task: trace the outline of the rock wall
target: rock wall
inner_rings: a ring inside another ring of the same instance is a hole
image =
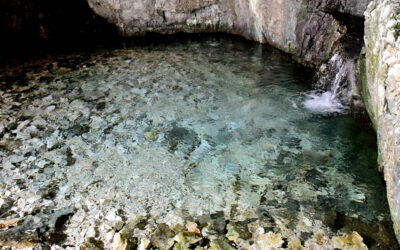
[[[361,64],[361,74],[363,95],[367,109],[376,129],[378,137],[379,153],[380,166],[384,173],[384,177],[387,185],[387,194],[394,224],[394,228],[399,241],[400,239],[400,87],[400,18],[400,0],[376,0],[370,4],[366,12],[365,35],[365,60]]]
[[[235,1],[227,0],[88,0],[89,4],[94,11],[105,18],[110,22],[116,24],[123,35],[128,36],[142,35],[148,32],[154,32],[166,34],[180,32],[226,32],[241,35],[249,39],[270,44],[287,52],[295,55],[305,63],[315,66],[327,61],[340,46],[340,41],[345,35],[347,30],[346,25],[335,17],[335,13],[362,17],[365,9],[370,0],[252,0],[239,0]]]

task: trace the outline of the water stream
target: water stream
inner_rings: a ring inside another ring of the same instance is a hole
[[[354,59],[350,59],[342,55],[343,53],[338,52],[332,56],[332,57],[326,65],[323,65],[324,69],[320,70],[320,77],[315,85],[318,90],[314,90],[307,93],[305,102],[303,103],[305,108],[317,113],[343,113],[349,111],[349,104],[351,89],[355,84],[354,73]]]
[[[107,242],[108,226],[118,213],[121,218],[129,218],[137,214],[148,214],[155,223],[165,222],[171,225],[181,223],[188,218],[195,219],[202,215],[218,214],[228,220],[244,221],[257,218],[264,227],[279,233],[288,238],[295,236],[305,242],[315,231],[333,235],[346,226],[363,225],[365,230],[390,221],[383,180],[377,170],[375,135],[361,126],[331,97],[339,95],[336,89],[317,98],[311,94],[312,74],[276,50],[251,43],[222,38],[200,40],[192,39],[175,42],[102,49],[87,53],[51,57],[11,68],[3,68],[0,73],[0,151],[1,161],[0,198],[15,200],[14,207],[7,214],[27,215],[36,209],[57,209],[73,205],[77,210],[67,226],[68,244],[73,245],[84,241],[96,227],[98,237]],[[372,243],[382,241],[375,233],[365,233]]]

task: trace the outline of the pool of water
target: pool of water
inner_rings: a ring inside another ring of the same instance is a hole
[[[290,57],[270,48],[256,44],[224,38],[209,38],[124,46],[68,55],[60,55],[32,61],[13,67],[3,67],[0,76],[0,149],[1,163],[0,198],[14,200],[14,208],[6,213],[23,216],[38,209],[59,209],[71,205],[77,209],[66,228],[69,244],[77,244],[84,241],[96,227],[98,237],[107,241],[108,223],[117,217],[129,218],[137,214],[148,214],[155,224],[163,222],[172,225],[213,213],[232,221],[259,220],[263,227],[280,233],[285,237],[297,236],[304,242],[313,233],[321,231],[329,235],[343,228],[340,221],[356,221],[368,228],[390,221],[384,183],[377,169],[376,140],[374,135],[349,114],[315,112],[304,105],[313,80],[309,71],[293,62]]]

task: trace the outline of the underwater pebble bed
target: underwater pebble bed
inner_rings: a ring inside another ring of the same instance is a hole
[[[375,137],[348,114],[333,113],[329,114],[314,113],[303,106],[313,79],[304,67],[296,64],[287,56],[269,47],[223,38],[214,38],[101,49],[86,53],[53,56],[12,67],[1,67],[0,72],[0,145],[1,167],[0,192],[1,218],[8,220],[68,208],[74,209],[63,229],[65,236],[60,242],[44,242],[55,249],[71,248],[99,242],[107,249],[117,242],[129,219],[145,216],[146,225],[130,232],[144,247],[158,247],[153,239],[147,244],[158,225],[168,225],[173,231],[157,229],[175,240],[164,242],[178,245],[177,233],[185,230],[208,239],[187,241],[183,244],[201,249],[218,244],[232,247],[260,249],[269,245],[287,247],[287,242],[298,242],[304,246],[323,245],[334,248],[332,237],[356,231],[371,245],[391,246],[394,242],[384,184],[377,169]],[[249,237],[235,235],[238,223],[251,233]],[[355,243],[363,244],[357,233]],[[176,225],[183,225],[178,231]]]

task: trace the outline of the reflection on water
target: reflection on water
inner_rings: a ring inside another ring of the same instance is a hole
[[[269,48],[227,39],[213,39],[202,41],[188,41],[99,50],[88,55],[80,54],[52,58],[1,72],[0,111],[1,158],[4,167],[0,195],[18,201],[17,213],[28,213],[36,207],[60,208],[70,204],[78,208],[77,212],[72,219],[69,240],[80,242],[86,233],[71,234],[76,231],[85,232],[100,219],[107,220],[107,213],[120,209],[128,218],[136,214],[149,214],[157,222],[180,223],[182,219],[220,212],[229,220],[244,220],[250,218],[261,218],[267,226],[279,231],[285,236],[295,234],[300,237],[316,231],[333,232],[338,218],[355,218],[367,224],[390,220],[386,202],[384,185],[377,170],[375,137],[367,131],[362,130],[350,115],[322,116],[304,108],[304,93],[310,91],[311,78],[304,68],[294,64],[287,56]],[[36,197],[41,187],[56,187],[52,199],[37,198],[26,201],[27,197]],[[25,188],[15,188],[16,179],[24,179]],[[81,217],[87,218],[84,222],[78,222]]]

